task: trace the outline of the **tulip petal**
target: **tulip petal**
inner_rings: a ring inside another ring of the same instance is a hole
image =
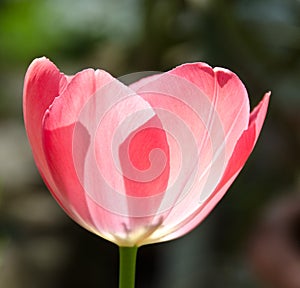
[[[115,168],[119,155],[118,148],[137,128],[154,119],[155,114],[150,105],[130,89],[103,71],[86,70],[74,76],[60,97],[56,98],[45,116],[43,138],[44,149],[51,172],[57,186],[62,193],[62,197],[68,201],[70,207],[80,215],[88,225],[88,229],[107,239],[113,235],[125,233],[142,225],[141,221],[134,221],[130,218],[137,216],[150,216],[141,205],[130,205],[132,193],[120,170]],[[166,171],[162,186],[167,186],[168,173]],[[155,206],[150,206],[151,214],[155,213]],[[122,162],[117,165],[122,168]]]
[[[72,139],[75,121],[80,110],[90,96],[91,97],[100,86],[105,84],[113,78],[109,75],[100,71],[95,72],[91,68],[81,72],[72,77],[65,89],[59,96],[55,98],[53,102],[45,114],[43,121],[43,148],[52,177],[57,188],[53,193],[56,197],[63,205],[66,210],[71,210],[82,218],[81,222],[76,216],[72,218],[75,220],[90,230],[93,225],[85,193],[77,179],[77,172],[74,168],[72,150]],[[89,133],[82,133],[81,146],[83,151],[89,143]]]
[[[166,234],[159,241],[166,241],[174,239],[184,235],[199,225],[223,197],[226,192],[241,170],[253,149],[260,133],[266,114],[270,97],[270,93],[266,93],[263,99],[255,108],[252,112],[250,117],[248,129],[244,131],[244,132],[238,141],[222,178],[214,192],[211,195],[198,209],[189,214],[183,213],[181,212],[186,208],[184,203],[180,203],[174,210],[179,211],[176,216],[170,214],[164,223],[166,227],[156,233],[161,235]],[[180,222],[168,231],[166,230],[177,222],[181,218]],[[152,241],[157,243],[157,240]]]
[[[203,94],[209,99],[212,104],[210,108],[210,113],[205,121],[209,126],[214,120],[217,115],[223,127],[226,143],[226,154],[230,156],[234,148],[236,142],[247,127],[249,116],[249,102],[247,92],[243,84],[237,76],[237,75],[227,69],[216,67],[212,69],[210,66],[204,63],[193,63],[181,65],[170,71],[169,73],[185,79],[196,85]]]
[[[54,64],[46,58],[42,57],[33,61],[28,69],[25,77],[23,103],[24,118],[25,126],[30,144],[32,148],[33,154],[36,164],[43,179],[53,196],[66,212],[69,215],[83,226],[86,226],[80,215],[75,210],[71,210],[66,199],[63,198],[60,190],[56,185],[51,173],[44,151],[42,140],[42,121],[47,110],[52,104],[55,98],[61,94],[72,79],[72,76],[66,76],[60,72]]]
[[[31,147],[34,147],[33,153],[37,166],[42,174],[47,174],[48,169],[42,146],[42,120],[46,111],[54,100],[60,93],[62,83],[66,81],[64,75],[60,73],[57,67],[50,61],[44,57],[34,60],[29,67],[25,76],[23,106],[24,120],[27,133]]]
[[[60,205],[64,206],[56,196],[59,191],[55,185],[54,181],[52,178],[43,149],[42,138],[42,120],[46,111],[55,99],[64,89],[71,78],[63,75],[53,63],[46,58],[42,57],[34,60],[28,68],[25,78],[23,96],[23,105],[24,121],[26,130],[36,164],[44,181]],[[67,208],[67,213],[72,214]]]
[[[215,189],[223,174],[237,141],[248,126],[249,118],[249,102],[245,87],[236,75],[230,71],[222,68],[213,68],[203,63],[193,63],[180,66],[166,73],[150,76],[135,83],[130,86],[152,106],[161,121],[163,128],[168,134],[168,139],[170,150],[170,177],[169,186],[159,211],[163,212],[177,205],[183,198],[187,198],[193,207],[197,207],[197,201],[205,201]],[[191,189],[194,184],[198,189]],[[201,199],[199,200],[199,191],[201,191]]]

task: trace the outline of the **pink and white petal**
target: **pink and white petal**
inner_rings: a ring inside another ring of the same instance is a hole
[[[36,164],[43,179],[53,196],[66,211],[70,216],[75,217],[72,212],[68,209],[67,204],[58,199],[56,195],[59,194],[59,190],[56,185],[49,170],[48,164],[44,152],[42,141],[42,121],[45,113],[54,100],[68,84],[68,80],[72,77],[67,77],[59,72],[58,68],[50,61],[44,57],[42,57],[33,61],[29,67],[25,77],[23,103],[24,118],[25,126]]]
[[[212,149],[214,156],[222,154],[223,158],[224,170],[234,148],[236,142],[248,125],[249,113],[249,103],[246,89],[242,83],[236,75],[230,71],[222,68],[212,68],[204,63],[192,63],[182,65],[168,72],[161,74],[148,77],[132,84],[131,87],[142,97],[152,105],[161,120],[163,126],[169,133],[170,129],[165,123],[171,118],[176,118],[181,120],[184,125],[190,129],[195,142],[198,148],[198,153],[194,153],[193,158],[196,154],[201,160],[202,167],[206,168],[204,158],[208,166],[210,162],[208,150]],[[171,159],[176,159],[175,155],[171,153]],[[196,163],[194,169],[200,170]],[[168,112],[174,116],[165,116]],[[181,140],[180,137],[175,136],[176,140]],[[212,161],[218,161],[218,158]]]
[[[170,185],[176,182],[175,188],[168,189],[160,210],[164,211],[170,208],[183,198],[190,187],[192,177],[197,178],[197,187],[202,189],[202,201],[206,199],[215,189],[223,174],[235,144],[242,133],[247,127],[249,119],[249,103],[247,93],[244,86],[235,74],[225,69],[217,68],[213,69],[205,63],[195,63],[180,66],[166,73],[149,77],[145,80],[143,79],[130,86],[151,105],[160,119],[164,129],[168,134],[168,139],[170,148],[171,162]],[[196,194],[188,197],[198,197],[199,192],[194,190]],[[206,179],[210,175],[214,175],[213,179]],[[206,188],[202,188],[206,182]],[[177,149],[178,145],[182,151]],[[187,165],[183,165],[186,161]]]
[[[55,99],[45,114],[43,121],[43,148],[52,178],[54,183],[51,188],[53,194],[66,211],[71,211],[70,216],[76,221],[84,226],[92,227],[93,224],[85,198],[84,191],[77,191],[78,184],[76,171],[74,170],[72,150],[72,142],[74,123],[83,104],[92,96],[101,85],[106,85],[108,81],[111,81],[112,77],[106,73],[90,69],[83,71],[68,79],[67,83],[65,82],[64,89],[61,95]],[[88,143],[88,134],[82,138],[82,150]]]
[[[110,234],[119,235],[124,238],[126,233],[134,229],[135,225],[140,225],[130,219],[132,211],[128,211],[128,201],[123,176],[115,173],[116,167],[114,162],[119,152],[119,147],[132,131],[150,119],[155,115],[150,105],[130,89],[103,71],[98,71],[94,75],[90,69],[76,75],[72,80],[62,95],[56,99],[46,115],[44,121],[44,148],[52,175],[61,193],[58,198],[66,199],[72,209],[83,218],[90,230],[108,239]],[[116,129],[125,121],[120,129],[119,134],[115,135]],[[138,117],[138,111],[144,111],[143,117]],[[133,115],[130,121],[126,122],[127,115]],[[112,147],[116,147],[117,154],[113,154]]]
[[[170,151],[171,155],[170,159],[171,163],[170,167],[173,171],[170,178],[171,183],[175,181],[178,175],[178,169],[180,169],[183,155],[190,160],[189,167],[194,159],[201,154],[201,150],[205,151],[204,156],[209,155],[207,149],[210,145],[207,140],[204,144],[203,136],[207,134],[206,124],[204,119],[208,113],[206,107],[210,107],[211,103],[203,93],[194,85],[180,77],[165,73],[148,77],[132,84],[131,87],[152,106],[161,121],[163,129],[167,132],[168,142],[173,143],[170,147],[177,147],[174,151]],[[220,145],[225,138],[221,137]],[[196,146],[191,150],[191,145]],[[184,155],[187,151],[191,153]]]
[[[127,219],[123,221],[126,225],[127,229],[132,230],[137,229],[151,225],[151,221],[159,206],[165,190],[168,184],[170,165],[168,146],[166,139],[166,134],[162,127],[161,123],[150,104],[130,89],[123,87],[124,97],[120,100],[115,99],[109,109],[105,109],[105,113],[96,128],[95,150],[94,148],[97,161],[97,167],[88,170],[97,171],[101,172],[95,179],[104,179],[110,190],[105,187],[100,183],[91,186],[98,187],[102,187],[100,194],[92,193],[94,199],[101,198],[96,201],[105,202],[105,206],[109,208],[112,212],[126,215]],[[82,122],[90,122],[90,113],[85,116],[87,120]],[[94,187],[91,187],[87,190],[92,191]],[[109,88],[110,93],[115,89]]]
[[[39,169],[42,174],[47,174],[47,167],[42,146],[42,121],[46,111],[54,100],[60,93],[61,87],[61,83],[65,81],[65,77],[52,62],[44,57],[34,60],[30,65],[25,76],[23,96],[23,109],[25,126],[29,141],[33,152],[34,158]]]
[[[156,231],[152,236],[153,240],[149,239],[149,243],[156,242],[155,237],[159,237],[159,241],[166,241],[174,239],[184,235],[193,229],[205,219],[205,218],[212,210],[222,198],[241,170],[253,149],[260,133],[266,114],[269,101],[270,93],[266,93],[263,99],[256,107],[251,114],[248,128],[242,135],[238,141],[234,150],[222,179],[215,190],[207,200],[198,208],[188,211],[186,200],[185,200],[178,204],[168,216],[165,220],[161,228]],[[195,202],[195,206],[199,206],[199,202]]]
[[[231,156],[235,144],[241,135],[243,131],[247,128],[249,116],[249,101],[246,89],[237,75],[227,69],[216,67],[212,69],[210,66],[204,63],[192,63],[179,66],[167,73],[178,76],[189,81],[198,87],[198,88],[209,100],[211,104],[209,108],[209,112],[204,120],[205,123],[211,133],[215,133],[214,125],[218,122],[222,124],[224,132],[226,145],[226,159]]]
[[[142,93],[139,90],[138,93],[152,106],[158,117],[166,134],[169,147],[170,174],[167,191],[165,193],[164,198],[159,211],[165,211],[171,208],[182,196],[187,184],[194,175],[194,167],[198,161],[199,154],[203,155],[199,166],[199,170],[204,171],[211,161],[212,149],[209,142],[202,146],[199,152],[199,143],[203,140],[196,136],[199,135],[205,135],[207,132],[203,123],[193,109],[178,99],[157,93]]]

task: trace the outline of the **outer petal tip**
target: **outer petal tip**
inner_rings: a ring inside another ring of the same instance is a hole
[[[265,94],[263,98],[259,103],[253,110],[251,113],[249,122],[249,126],[251,126],[251,124],[257,122],[259,129],[258,128],[259,132],[261,128],[265,119],[269,103],[271,93],[270,91],[266,93]]]
[[[28,74],[28,72],[39,66],[44,65],[49,65],[57,67],[50,60],[44,56],[42,57],[36,58],[31,62],[29,66],[26,74]]]
[[[261,102],[262,103],[264,103],[261,105],[268,105],[270,100],[271,92],[272,91],[269,91],[265,93],[262,100],[260,101],[259,106]]]
[[[271,95],[271,91],[269,91],[266,93],[265,94],[261,102],[263,102],[262,106],[263,105],[264,105],[268,106],[270,99]]]
[[[40,57],[42,58],[37,58],[32,61],[28,68],[25,76],[24,85],[24,96],[26,96],[27,89],[31,82],[38,78],[44,77],[44,76],[48,74],[52,75],[60,72],[59,71],[59,70],[54,63],[49,60],[49,59],[45,57]],[[47,78],[50,79],[50,77]]]
[[[270,97],[271,93],[271,91],[269,91],[264,95]]]

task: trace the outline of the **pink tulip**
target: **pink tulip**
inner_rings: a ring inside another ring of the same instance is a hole
[[[55,199],[72,219],[90,231],[121,246],[137,246],[170,240],[184,235],[201,223],[224,195],[244,165],[254,147],[265,119],[270,93],[266,93],[263,99],[251,113],[246,89],[237,76],[227,69],[211,67],[204,63],[194,63],[181,65],[165,73],[144,78],[130,85],[126,86],[103,70],[86,69],[73,76],[67,76],[60,72],[56,66],[46,58],[40,58],[33,61],[26,74],[24,89],[24,116],[26,129],[36,164],[45,182]]]

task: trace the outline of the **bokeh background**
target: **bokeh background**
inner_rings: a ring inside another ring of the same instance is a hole
[[[266,122],[255,150],[240,175],[223,200],[202,224],[190,234],[172,242],[142,247],[138,254],[137,288],[157,288],[238,287],[249,288],[260,287],[299,288],[300,246],[300,154],[300,1],[294,0],[84,0],[0,0],[0,288],[31,288],[118,287],[118,250],[116,246],[89,233],[70,220],[62,211],[47,191],[36,170],[27,141],[22,118],[22,92],[23,78],[28,65],[34,58],[45,55],[57,64],[64,73],[73,74],[86,67],[103,68],[117,77],[133,72],[146,70],[165,71],[183,62],[204,61],[213,66],[227,67],[236,72],[247,86],[252,107],[256,105],[266,91],[272,90],[272,97]]]

